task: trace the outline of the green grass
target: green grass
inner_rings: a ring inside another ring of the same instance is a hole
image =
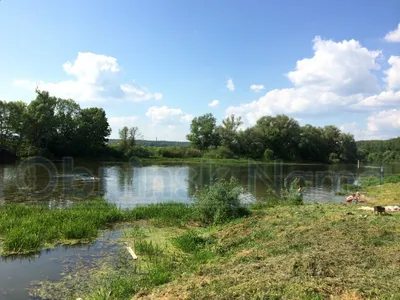
[[[85,290],[71,291],[65,288],[64,293],[72,293],[71,298],[81,296],[85,299],[149,299],[167,298],[172,299],[362,299],[399,299],[400,275],[397,256],[400,250],[399,224],[400,214],[394,213],[390,216],[375,215],[371,212],[358,210],[356,206],[348,206],[341,204],[316,204],[294,205],[279,201],[251,208],[251,216],[233,220],[227,223],[205,227],[199,227],[189,223],[184,227],[166,227],[151,229],[146,221],[125,232],[133,232],[126,235],[135,246],[138,260],[134,263],[126,251],[121,253],[121,258],[111,258],[112,264],[103,266],[102,272],[90,270],[86,272],[96,278]],[[71,278],[67,276],[61,286],[69,286]],[[382,186],[380,191],[394,188],[389,184]],[[49,290],[54,290],[54,284],[49,282]]]
[[[299,206],[277,206],[256,211],[252,217],[238,220],[231,223],[207,229],[212,238],[208,243],[202,237],[207,236],[207,231],[188,232],[174,240],[187,255],[181,266],[171,273],[172,282],[140,294],[140,299],[157,299],[168,293],[169,298],[196,299],[234,299],[240,295],[241,299],[331,299],[397,299],[400,295],[400,275],[396,254],[400,249],[400,239],[398,233],[400,214],[389,216],[378,216],[339,204],[311,205]],[[349,211],[354,214],[348,216]]]
[[[361,185],[363,188],[366,187],[380,185],[380,177],[378,176],[371,177],[373,176],[369,177],[366,177],[361,179]],[[400,175],[391,175],[389,176],[384,176],[383,178],[383,182],[384,184],[389,183],[399,183],[400,181]]]
[[[372,203],[375,205],[400,205],[400,182],[398,183],[387,183],[380,186],[370,186],[365,189],[366,194],[368,198],[367,202]]]
[[[179,226],[190,220],[192,215],[192,209],[184,204],[176,203],[158,204],[135,208],[130,210],[122,210],[102,199],[94,199],[74,204],[70,209],[52,209],[45,206],[35,205],[9,204],[0,206],[0,235],[1,255],[24,254],[36,252],[44,248],[53,246],[58,243],[85,242],[93,241],[97,236],[99,230],[120,222],[129,222],[139,220],[152,220],[160,226]]]
[[[140,158],[140,162],[144,164],[164,164],[173,163],[192,164],[197,163],[195,164],[201,163],[224,164],[247,164],[252,163],[250,164],[267,165],[274,164],[274,161],[266,162],[268,161],[257,160],[246,158],[240,158],[236,159],[232,158],[227,159],[219,158],[221,159],[203,158],[205,157],[197,158],[177,158],[155,157],[148,158]],[[318,165],[321,163],[304,163],[286,162],[282,162],[283,165],[287,164],[290,165]]]

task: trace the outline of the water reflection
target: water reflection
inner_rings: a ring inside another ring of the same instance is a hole
[[[343,201],[342,197],[336,197],[335,192],[341,190],[344,184],[351,184],[357,181],[361,176],[374,176],[379,177],[379,169],[367,168],[357,169],[357,165],[292,165],[284,164],[258,165],[254,164],[242,165],[219,165],[205,161],[199,164],[184,165],[180,164],[137,166],[130,164],[94,164],[74,165],[74,161],[66,159],[62,163],[54,164],[46,160],[31,160],[15,165],[0,166],[0,203],[13,203],[17,202],[32,203],[40,203],[54,207],[67,207],[77,201],[93,196],[101,196],[123,208],[152,203],[173,201],[186,202],[192,202],[195,192],[200,188],[222,178],[228,179],[233,176],[256,198],[263,197],[267,188],[278,191],[296,177],[301,178],[301,184],[305,186],[304,193],[305,200],[322,202],[331,201]],[[385,166],[385,175],[400,173],[400,165]]]

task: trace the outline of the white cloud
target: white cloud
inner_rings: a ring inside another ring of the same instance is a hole
[[[385,80],[387,84],[387,88],[390,90],[395,90],[400,89],[400,56],[391,56],[388,61],[388,63],[392,66],[387,70],[383,72],[387,75],[386,76]]]
[[[57,82],[45,82],[41,81],[37,82],[29,80],[14,80],[14,86],[23,87],[31,90],[37,87],[41,90],[45,90],[56,96],[64,98],[71,98],[79,102],[100,102],[108,100],[116,100],[138,102],[152,100],[162,100],[162,93],[150,93],[146,88],[139,86],[134,80],[132,83],[122,84],[118,83],[118,75],[121,71],[116,58],[109,56],[101,55],[88,52],[79,52],[77,57],[74,62],[67,62],[63,64],[63,68],[66,74],[76,78]]]
[[[366,99],[368,95],[381,92],[381,88],[377,79],[373,72],[381,69],[376,61],[381,55],[381,51],[370,51],[355,40],[336,42],[316,37],[313,42],[314,56],[297,61],[296,69],[286,74],[295,87],[268,91],[264,96],[252,102],[226,108],[226,115],[234,114],[241,115],[250,124],[254,124],[257,119],[264,115],[272,115],[281,113],[288,114],[301,114],[308,115],[312,114],[331,113],[338,111],[353,109],[355,105]]]
[[[296,87],[316,87],[322,92],[332,92],[342,96],[358,93],[371,93],[379,91],[378,79],[372,74],[371,70],[380,70],[379,66],[375,61],[381,53],[380,51],[371,51],[361,46],[359,42],[354,40],[338,42],[330,40],[324,40],[317,36],[314,40],[313,50],[315,55],[311,58],[307,58],[297,61],[296,66],[296,70],[288,73],[288,77]]]
[[[226,86],[228,90],[233,91],[235,90],[235,86],[232,79],[228,79],[230,80],[227,80]]]
[[[250,86],[250,89],[256,92],[259,92],[265,89],[264,85],[256,85],[254,84]]]
[[[210,107],[214,107],[219,105],[219,100],[214,100],[207,105]]]
[[[400,42],[400,22],[395,30],[389,32],[385,35],[384,39],[389,42]]]
[[[180,109],[169,108],[166,106],[156,107],[158,106],[151,106],[146,113],[146,116],[150,118],[152,120],[153,124],[158,124],[162,123],[163,124],[172,125],[181,122],[190,122],[193,118],[193,116],[185,113]]]
[[[137,123],[139,118],[136,116],[122,116],[118,117],[109,117],[108,119],[108,123],[109,123],[112,130],[111,135],[112,138],[118,138],[119,136],[119,130],[126,126],[130,128],[131,127],[137,126]]]
[[[364,99],[352,105],[351,108],[360,109],[364,109],[380,107],[389,106],[399,106],[400,104],[400,91],[398,92],[388,91],[384,91],[380,93],[379,94],[364,98]]]
[[[393,110],[382,111],[375,115],[369,116],[367,121],[367,126],[369,131],[376,132],[396,132],[398,136],[400,132],[400,109],[391,109]]]
[[[365,128],[362,128],[359,123],[355,122],[346,123],[339,127],[342,131],[352,133],[355,137],[356,140],[365,140],[388,139],[398,137],[400,132],[400,109],[394,109],[390,110],[382,111],[371,115],[366,118]]]

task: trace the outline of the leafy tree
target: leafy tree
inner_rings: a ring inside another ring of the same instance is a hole
[[[81,149],[81,153],[87,153],[85,154],[95,153],[104,148],[108,140],[107,138],[110,134],[111,130],[106,117],[105,111],[101,108],[85,108],[87,109],[82,109],[78,118],[78,128],[77,132],[79,143],[82,147]]]
[[[222,121],[222,125],[218,126],[217,129],[217,134],[220,139],[220,144],[223,146],[228,147],[232,151],[235,153],[239,153],[239,140],[238,131],[239,127],[243,124],[241,117],[235,117],[233,114]]]
[[[48,146],[51,141],[56,135],[56,127],[55,108],[57,101],[56,97],[51,97],[48,92],[36,90],[37,95],[36,99],[29,104],[27,108],[27,117],[26,122],[30,125],[26,127],[26,135],[29,143],[39,150],[40,152],[47,151]]]
[[[297,121],[294,119],[284,115],[277,115],[276,117],[266,116],[260,118],[257,122],[255,126],[255,130],[259,131],[262,137],[264,144],[263,149],[270,148],[275,154],[279,154],[280,158],[285,159],[292,160],[296,158],[296,156],[300,139],[300,127]]]
[[[210,113],[194,118],[191,123],[191,133],[187,135],[187,139],[196,147],[201,150],[206,150],[213,146],[215,147],[218,146],[219,142],[218,136],[216,132],[216,118]]]

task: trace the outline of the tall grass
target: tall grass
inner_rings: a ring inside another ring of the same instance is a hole
[[[69,240],[75,240],[81,242],[91,241],[96,238],[99,230],[117,222],[151,219],[157,221],[159,225],[172,226],[180,225],[190,220],[192,213],[192,209],[184,204],[175,203],[157,204],[135,208],[130,210],[122,210],[102,199],[94,199],[74,204],[70,209],[54,209],[44,206],[36,205],[7,204],[0,207],[0,237],[2,240],[2,255],[19,254],[26,254],[38,251],[47,246]]]
[[[378,176],[373,176],[368,177],[365,177],[360,180],[361,186],[361,187],[365,187],[379,185],[380,183],[380,177]],[[400,182],[400,175],[389,175],[391,176],[387,176],[383,177],[383,183],[396,183]]]

